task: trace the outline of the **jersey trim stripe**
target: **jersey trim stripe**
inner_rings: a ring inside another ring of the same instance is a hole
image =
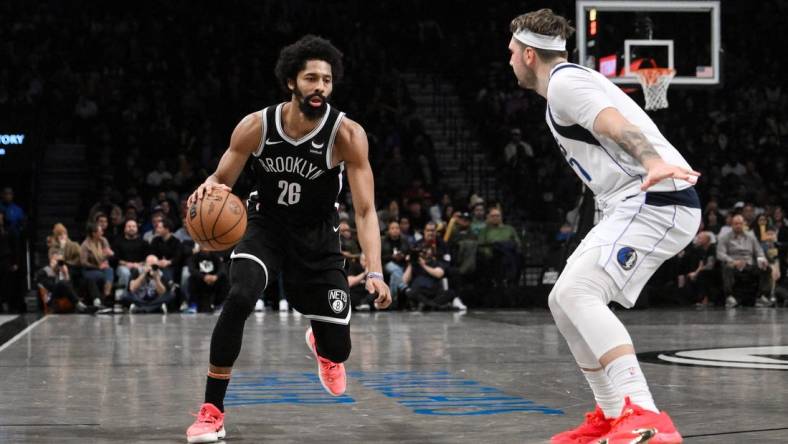
[[[580,69],[586,71],[588,71],[588,69],[579,65],[574,64],[570,63],[566,63],[556,67],[554,67],[549,76],[552,77],[556,72],[566,68],[575,68]]]
[[[645,203],[648,205],[657,206],[680,205],[690,208],[701,209],[700,200],[693,186],[679,191],[667,192],[647,192]]]
[[[253,154],[255,157],[259,157],[262,153],[263,149],[265,145],[265,140],[267,131],[266,124],[267,120],[267,116],[268,106],[261,111],[261,137],[260,142],[257,149]]]
[[[351,315],[352,310],[350,305],[348,305],[348,313],[344,319],[325,316],[304,314],[304,317],[308,319],[313,320],[330,323],[344,325],[348,325],[349,321],[350,321]]]
[[[553,117],[549,104],[547,107],[547,112],[552,124],[558,133],[563,137],[574,140],[594,145],[602,146],[600,142],[593,135],[590,131],[578,124],[567,126],[563,126],[557,123]]]
[[[603,150],[612,161],[626,174],[631,177],[638,177],[642,181],[642,175],[634,174],[631,173],[618,162],[590,131],[578,124],[576,124],[569,126],[562,126],[556,122],[548,104],[547,109],[547,114],[553,127],[558,134],[565,138],[581,142],[596,146]]]
[[[339,165],[340,169],[338,176],[338,182],[339,182],[337,195],[335,199],[335,206],[338,210],[339,208],[338,198],[341,193],[343,188],[343,181],[344,163],[340,163]]]
[[[333,151],[335,139],[342,120],[345,115],[345,112],[340,112],[335,122],[330,135],[327,146],[326,151],[326,168],[329,170],[333,168],[332,163],[333,155]]]
[[[281,112],[285,103],[282,103],[277,106],[275,113],[275,122],[276,128],[279,134],[284,140],[293,145],[297,146],[311,139],[320,132],[330,116],[331,107],[329,103],[327,106],[326,111],[319,124],[311,131],[297,141],[286,135],[281,124]]]

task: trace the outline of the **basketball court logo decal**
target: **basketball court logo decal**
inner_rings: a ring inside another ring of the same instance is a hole
[[[347,294],[343,290],[335,289],[333,290],[329,290],[328,295],[329,304],[332,310],[337,314],[342,312],[345,308],[347,304]]]
[[[751,347],[741,347],[683,350],[639,353],[638,357],[643,361],[658,364],[732,368],[770,370],[788,370],[788,346],[753,346]]]
[[[622,247],[617,254],[617,260],[620,266],[625,270],[631,270],[634,266],[637,260],[637,252],[633,248],[629,247]]]

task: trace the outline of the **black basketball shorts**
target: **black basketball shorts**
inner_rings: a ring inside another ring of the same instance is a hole
[[[338,230],[338,216],[334,213],[311,223],[295,225],[280,217],[253,211],[249,213],[246,232],[231,254],[231,260],[249,259],[259,264],[268,284],[278,276],[283,280],[285,293],[290,304],[308,319],[344,325],[348,325],[351,316],[348,281],[344,266],[344,258],[341,254]]]

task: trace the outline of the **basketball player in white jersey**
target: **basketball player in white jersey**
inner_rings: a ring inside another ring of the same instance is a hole
[[[547,99],[546,121],[570,167],[594,193],[603,218],[589,233],[569,259],[549,298],[550,310],[576,361],[591,386],[598,405],[577,428],[553,436],[552,443],[678,443],[683,440],[668,415],[657,409],[636,357],[632,341],[625,327],[607,306],[613,300],[628,308],[633,306],[644,285],[662,263],[682,250],[697,232],[701,216],[699,199],[693,187],[699,176],[660,132],[644,111],[614,84],[596,71],[567,62],[566,40],[574,31],[565,19],[546,8],[517,17],[511,22],[510,63],[520,86],[534,91]]]

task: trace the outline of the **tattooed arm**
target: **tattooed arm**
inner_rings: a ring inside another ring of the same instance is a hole
[[[609,107],[599,112],[594,122],[594,131],[607,137],[614,141],[625,151],[642,164],[648,173],[641,187],[643,191],[667,178],[681,179],[694,184],[701,173],[678,166],[667,164],[639,128],[628,121],[616,108]]]

